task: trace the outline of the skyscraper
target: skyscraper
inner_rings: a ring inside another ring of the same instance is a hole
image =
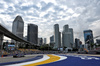
[[[72,28],[69,28],[70,38],[70,43],[73,48],[74,42],[73,30]]]
[[[62,39],[63,47],[66,47],[69,48],[67,47],[71,48],[70,40],[70,36],[69,27],[68,25],[64,25],[62,35]]]
[[[27,41],[27,37],[26,35],[23,39]]]
[[[28,24],[28,30],[27,35],[28,33],[27,38],[27,40],[32,43],[37,44],[38,44],[38,26],[34,24]]]
[[[59,32],[59,48],[61,48],[62,47],[61,42],[61,32]]]
[[[53,34],[50,38],[50,43],[54,43],[54,36]]]
[[[40,45],[40,47],[43,43],[43,39],[42,38],[38,38],[38,45]]]
[[[68,25],[64,25],[62,35],[62,43],[63,47],[72,48],[74,43],[73,30],[71,27],[70,29]]]
[[[50,46],[53,47],[54,47],[54,36],[53,34],[50,38]]]
[[[46,44],[46,38],[44,38],[44,44]]]
[[[80,40],[76,38],[75,39],[75,48],[79,49],[80,47]]]
[[[84,32],[84,36],[85,44],[93,44],[94,42],[92,30],[85,30]]]
[[[24,25],[24,22],[21,16],[17,16],[13,22],[12,29],[12,33],[21,38],[23,38]]]
[[[61,44],[60,40],[61,42],[60,37],[59,26],[60,25],[56,24],[54,26],[54,42],[55,40],[54,48],[58,49],[60,46],[60,42]]]
[[[100,39],[96,39],[96,43],[100,45]]]

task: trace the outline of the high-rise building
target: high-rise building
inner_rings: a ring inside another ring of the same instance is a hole
[[[62,47],[61,42],[61,32],[59,32],[59,48],[61,48]]]
[[[73,30],[72,28],[69,28],[70,38],[70,42],[72,48],[74,45],[74,41]]]
[[[54,36],[53,34],[50,38],[50,46],[53,47],[54,47]]]
[[[50,43],[54,43],[54,35],[50,37]]]
[[[46,38],[44,38],[44,44],[46,44]]]
[[[28,24],[28,27],[27,38],[28,41],[34,44],[38,44],[38,26],[34,24]]]
[[[84,32],[84,36],[85,44],[93,44],[94,42],[92,30],[85,30]]]
[[[79,49],[80,47],[80,40],[76,38],[75,39],[75,48]]]
[[[42,38],[38,38],[38,45],[41,45],[39,46],[43,45],[43,39]]]
[[[61,42],[59,41],[61,41],[60,38],[59,26],[60,25],[56,24],[54,26],[54,40],[55,42],[54,47],[55,49],[59,49],[60,45]]]
[[[70,35],[69,28],[69,27],[70,26],[66,25],[63,27],[62,38],[63,47],[71,48],[70,37],[71,33]]]
[[[100,39],[96,39],[96,43],[100,45]]]
[[[27,37],[26,35],[23,39],[27,41]]]
[[[17,16],[13,22],[12,29],[12,33],[19,37],[23,39],[23,35],[24,27],[24,22],[21,16]]]

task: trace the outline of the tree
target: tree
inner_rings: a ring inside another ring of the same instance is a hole
[[[41,48],[38,49],[43,50],[52,50],[52,48],[47,44],[45,44],[39,47]]]

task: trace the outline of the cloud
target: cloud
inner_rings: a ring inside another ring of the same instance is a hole
[[[94,36],[99,36],[100,34],[100,25],[99,27],[100,23],[100,20],[96,20],[98,21],[95,21],[91,24],[89,25],[89,29],[92,29],[94,34]]]
[[[41,9],[37,6],[35,5],[31,6],[37,10]]]
[[[41,11],[45,11],[49,9],[49,8],[53,6],[53,3],[49,3],[47,4],[43,3],[40,5],[44,6],[41,8]]]
[[[0,20],[1,24],[5,25],[9,30],[13,29],[11,27],[13,26],[11,26],[14,19],[17,15],[23,16],[21,17],[23,18],[25,25],[24,31],[24,36],[27,35],[27,25],[28,23],[32,23],[38,25],[39,29],[39,37],[43,37],[43,38],[45,37],[49,39],[49,38],[53,33],[53,28],[54,24],[58,23],[59,25],[60,30],[62,33],[63,27],[65,24],[69,24],[70,27],[73,28],[74,32],[74,37],[76,38],[80,38],[84,43],[83,31],[88,29],[92,29],[94,33],[94,36],[99,35],[100,32],[97,30],[100,30],[99,26],[100,20],[100,1],[98,0],[29,0],[31,1],[25,0],[24,1],[18,0],[1,0],[0,5]]]
[[[15,2],[13,0],[3,0],[7,3]]]
[[[23,10],[28,10],[32,7],[24,6],[20,8]]]
[[[2,3],[0,3],[0,9],[3,9],[4,8],[4,4]]]

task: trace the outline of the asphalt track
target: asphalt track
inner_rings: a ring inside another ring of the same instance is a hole
[[[48,55],[44,55],[40,57],[36,56],[38,57],[35,57],[35,59],[33,58],[30,60],[29,58],[28,61],[23,61],[25,62],[20,61],[20,63],[9,63],[9,65],[6,63],[2,63],[5,65],[3,66],[100,66],[100,57],[90,56],[75,55],[69,55],[71,54],[63,55],[58,55],[50,54]],[[1,63],[0,65],[1,66]]]

